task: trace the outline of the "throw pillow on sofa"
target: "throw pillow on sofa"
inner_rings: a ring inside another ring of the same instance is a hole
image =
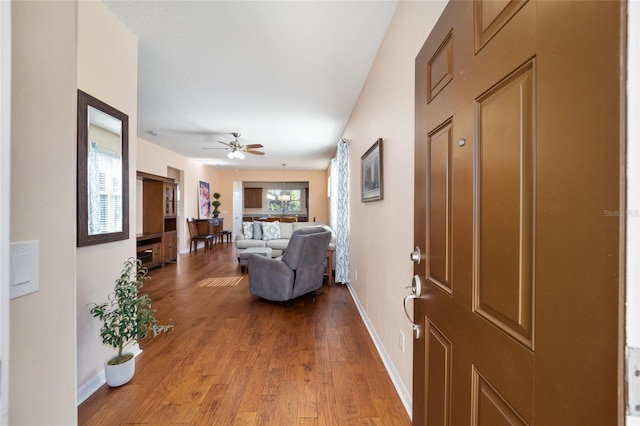
[[[242,223],[243,229],[242,233],[243,233],[245,239],[252,239],[253,237],[253,222],[244,222]]]
[[[262,225],[262,241],[266,241],[280,238],[280,230],[279,221],[273,222],[264,222]]]
[[[283,239],[290,239],[292,235],[293,231],[293,223],[289,223],[283,222],[281,223],[280,224],[280,238]]]
[[[258,240],[262,240],[263,235],[262,230],[262,222],[257,221],[253,221],[253,237],[251,238]]]

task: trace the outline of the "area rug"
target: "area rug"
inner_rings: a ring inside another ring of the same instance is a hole
[[[203,279],[198,283],[198,287],[230,287],[238,285],[242,281],[244,277],[242,276],[232,276],[228,277],[212,277]]]

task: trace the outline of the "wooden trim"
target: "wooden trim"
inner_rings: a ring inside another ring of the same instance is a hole
[[[168,183],[175,183],[175,179],[161,176],[148,173],[139,171],[137,171],[137,178],[144,179],[160,181]]]

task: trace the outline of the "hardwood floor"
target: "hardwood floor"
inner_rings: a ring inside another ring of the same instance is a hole
[[[308,295],[286,303],[273,303],[251,296],[248,291],[248,277],[240,273],[233,244],[216,244],[212,251],[180,255],[177,263],[154,269],[145,287],[161,322],[172,320],[176,325],[174,333],[141,341],[143,352],[137,357],[136,374],[130,383],[118,388],[102,387],[78,408],[79,425],[146,424],[241,425],[409,425],[410,421],[346,287],[341,285],[322,288],[324,295]],[[231,284],[241,278],[237,285],[216,286],[216,284]]]

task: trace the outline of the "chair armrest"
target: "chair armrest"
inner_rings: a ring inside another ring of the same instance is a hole
[[[248,263],[249,285],[250,293],[268,300],[279,301],[285,301],[290,299],[292,294],[295,275],[295,271],[291,270],[285,263],[280,260],[270,258],[255,254],[248,255]]]
[[[257,254],[252,254],[247,257],[249,272],[250,277],[252,270],[259,273],[260,275],[267,274],[273,274],[288,277],[293,275],[295,273],[281,260],[272,258]]]

